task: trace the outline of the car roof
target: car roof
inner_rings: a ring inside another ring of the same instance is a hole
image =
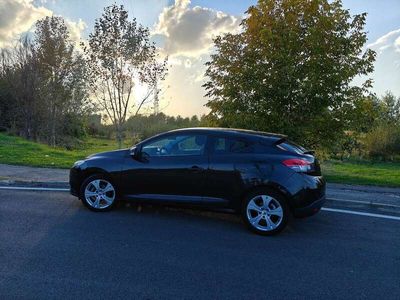
[[[271,142],[275,142],[279,140],[287,138],[287,136],[285,135],[260,131],[249,130],[245,129],[230,128],[212,127],[195,127],[191,128],[184,128],[168,131],[168,133],[177,132],[202,132],[209,133],[226,134],[245,137],[256,138],[261,138],[264,140],[270,140]]]

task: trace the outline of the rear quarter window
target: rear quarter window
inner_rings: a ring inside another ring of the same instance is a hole
[[[212,149],[212,154],[239,154],[244,153],[242,154],[249,153],[264,153],[268,152],[268,147],[260,143],[253,141],[249,141],[244,139],[240,139],[223,137],[214,138]]]
[[[304,154],[306,151],[307,150],[303,147],[291,141],[287,140],[284,140],[278,144],[277,143],[277,147],[283,150],[294,153],[300,154]]]

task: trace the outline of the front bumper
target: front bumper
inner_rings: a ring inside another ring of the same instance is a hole
[[[79,197],[79,193],[80,185],[82,180],[82,176],[80,171],[78,168],[74,168],[74,167],[70,169],[69,181],[70,185],[70,194],[74,196]]]

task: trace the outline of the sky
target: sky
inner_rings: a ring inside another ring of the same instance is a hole
[[[0,47],[7,47],[18,39],[19,35],[31,31],[36,20],[49,15],[60,15],[66,19],[72,38],[78,43],[92,31],[95,19],[101,15],[104,6],[114,3],[123,4],[131,17],[135,17],[140,23],[150,28],[153,40],[160,48],[160,54],[169,57],[169,73],[162,87],[160,109],[167,114],[186,116],[207,114],[205,92],[202,86],[204,82],[205,63],[213,49],[212,40],[215,36],[229,32],[238,32],[240,22],[249,6],[256,4],[255,0],[123,0],[0,0]],[[375,70],[370,76],[374,81],[373,92],[380,96],[390,89],[396,96],[400,96],[400,0],[343,0],[343,6],[350,10],[351,14],[368,13],[366,28],[368,39],[366,46],[377,52]],[[361,82],[363,78],[359,78],[355,80]]]

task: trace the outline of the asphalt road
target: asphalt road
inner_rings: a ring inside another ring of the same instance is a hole
[[[84,208],[79,201],[65,193],[14,191],[0,191],[0,298],[85,298],[180,299],[184,298],[207,299],[223,298],[294,299],[367,299],[398,299],[400,292],[400,221],[323,211],[309,219],[295,220],[281,235],[273,237],[262,237],[247,231],[235,216],[212,213],[199,213],[188,210],[173,210],[156,207],[146,207],[140,212],[134,207],[121,207],[109,213],[93,213]]]

